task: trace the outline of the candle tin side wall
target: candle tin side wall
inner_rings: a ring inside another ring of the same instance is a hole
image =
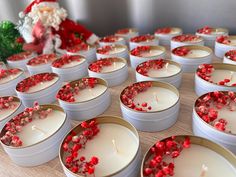
[[[21,147],[14,147],[8,146],[4,144],[1,141],[1,144],[4,150],[9,156],[14,163],[20,166],[28,167],[37,166],[47,162],[53,159],[58,156],[58,150],[61,142],[63,138],[66,134],[71,128],[70,120],[68,119],[66,115],[65,114],[65,118],[64,122],[60,128],[52,135],[46,139],[38,143],[34,144],[33,145],[20,148]],[[56,105],[41,105],[45,108],[52,108],[52,109],[64,112],[62,108]],[[1,131],[1,138],[4,133],[5,132]]]
[[[49,63],[42,64],[40,65],[32,66],[28,64],[27,63],[27,68],[31,76],[32,75],[33,75],[41,73],[52,72],[51,66],[51,62],[47,62]]]
[[[91,118],[95,117],[101,114],[110,106],[111,102],[111,96],[110,92],[107,88],[104,93],[93,99],[86,101],[82,102],[78,102],[72,103],[68,102],[58,99],[60,105],[65,111],[66,112],[69,119],[78,120],[78,121],[87,120]],[[98,83],[106,86],[107,87],[107,82],[104,80],[100,78],[96,78],[98,79]],[[71,83],[72,85],[76,83],[78,80],[76,81],[72,81]]]
[[[204,64],[210,64],[212,62],[213,54],[212,50],[210,48],[203,46],[190,45],[188,46],[184,46],[187,48],[191,50],[191,49],[202,50],[209,52],[209,55],[203,57],[189,58],[188,57],[175,55],[172,49],[171,55],[171,59],[176,62],[182,65],[183,72],[195,72],[199,65]]]
[[[236,87],[234,86],[224,86],[211,83],[206,81],[201,78],[195,73],[195,93],[199,96],[200,96],[206,93],[214,91],[236,91]],[[235,65],[227,64],[218,63],[214,63],[212,64],[215,69],[224,69],[234,71],[236,72],[236,67]]]
[[[121,125],[131,130],[138,139],[138,144],[139,148],[137,150],[136,154],[133,158],[131,162],[126,166],[120,170],[113,174],[111,174],[108,176],[115,177],[137,177],[138,175],[141,163],[141,149],[138,132],[137,131],[133,125],[123,119],[119,117],[109,116],[102,116],[89,120],[97,120],[95,121],[99,124],[112,123],[116,124]],[[63,170],[67,177],[83,177],[83,175],[73,173],[67,168],[66,167],[63,161],[64,161],[64,154],[62,146],[62,144],[61,144],[59,152],[59,157]],[[83,130],[80,125],[79,125],[74,128],[71,131],[78,133],[82,132]]]
[[[183,46],[193,45],[204,46],[204,40],[203,39],[197,42],[182,42],[171,40],[171,50],[173,50],[175,48]]]
[[[179,88],[181,84],[182,80],[182,70],[181,65],[175,62],[170,60],[165,60],[169,63],[175,65],[180,68],[181,68],[180,72],[174,75],[166,77],[155,77],[145,76],[137,72],[137,66],[136,69],[136,73],[135,71],[136,76],[136,80],[137,82],[148,81],[155,81],[166,82],[170,84],[171,84],[177,88]]]
[[[130,50],[132,50],[137,47],[140,46],[158,46],[159,44],[159,40],[156,36],[155,39],[151,41],[137,42],[133,42],[129,41],[129,46]]]
[[[125,63],[124,67],[121,68],[117,70],[105,73],[100,73],[92,71],[89,68],[88,71],[90,77],[95,77],[103,79],[107,81],[108,87],[111,87],[116,86],[121,84],[125,81],[127,80],[128,76],[128,68],[127,61],[125,59],[121,58],[114,58],[118,61],[122,61],[121,62]]]
[[[155,33],[154,35],[159,38],[159,44],[163,46],[170,46],[171,40],[173,37],[183,34],[183,30],[179,28],[171,28],[173,29],[177,32],[176,33],[162,34],[157,34]]]
[[[64,68],[58,68],[51,66],[53,72],[59,75],[63,83],[64,82],[71,81],[83,78],[83,77],[87,76],[88,72],[87,70],[88,66],[88,64],[85,58],[81,60],[85,60],[83,62],[79,64],[72,67]]]
[[[22,72],[19,76],[14,79],[2,84],[0,84],[0,96],[14,95],[16,94],[16,90],[15,89],[17,84],[24,79],[25,79],[25,75],[23,70],[21,70]]]
[[[121,98],[122,93],[121,91],[120,98],[120,104],[122,115],[122,117],[128,121],[135,126],[138,130],[142,131],[151,132],[161,131],[166,129],[174,125],[177,120],[179,114],[180,104],[179,92],[178,91],[175,87],[167,83],[162,82],[152,81],[154,86],[162,87],[168,89],[172,90],[174,92],[178,95],[178,99],[176,103],[172,106],[164,110],[152,112],[145,112],[137,111],[128,107],[122,103]]]
[[[215,42],[215,55],[220,58],[223,58],[226,52],[230,50],[235,50],[236,48],[236,46],[235,45],[225,44],[220,43],[216,41]],[[232,40],[236,40],[236,36],[229,36],[229,40],[232,39]]]

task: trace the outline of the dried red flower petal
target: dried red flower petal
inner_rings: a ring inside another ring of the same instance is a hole
[[[201,37],[191,34],[182,34],[184,35],[179,35],[172,38],[173,41],[184,42],[198,41],[201,40]]]
[[[204,34],[211,34],[213,30],[213,28],[208,26],[206,26],[197,30],[197,33]]]
[[[0,80],[5,78],[9,76],[19,74],[17,73],[21,72],[21,70],[17,68],[13,68],[15,69],[5,69],[7,70],[3,69],[0,69]]]
[[[32,55],[32,52],[28,51],[24,51],[26,52],[20,52],[22,53],[15,54],[7,58],[7,60],[12,61],[17,61],[24,60],[28,58]]]
[[[172,28],[170,27],[166,27],[164,28],[160,28],[155,31],[156,34],[169,34],[171,32]]]
[[[236,61],[236,50],[231,50],[227,52],[226,52],[225,56],[229,59],[230,59],[234,61]]]
[[[97,73],[101,72],[102,68],[105,66],[111,66],[113,64],[113,60],[116,58],[105,58],[98,60],[94,62],[89,65],[89,70],[94,71],[92,72],[97,72]]]
[[[129,40],[132,42],[136,42],[137,43],[142,42],[153,41],[155,38],[155,36],[148,34],[146,35],[142,35],[134,37]]]
[[[219,43],[224,44],[230,44],[231,42],[229,38],[229,36],[225,36],[224,35],[217,37],[216,41]]]
[[[137,47],[132,50],[131,49],[131,53],[130,51],[131,55],[136,56],[141,56],[143,52],[149,52],[151,50],[151,46],[139,46]]]
[[[189,54],[189,53],[191,50],[186,47],[179,47],[174,49],[173,48],[172,53],[179,56],[187,56],[185,55]]]
[[[83,42],[81,43],[76,45],[72,47],[68,48],[67,49],[68,52],[75,53],[82,51],[87,51],[89,49],[89,45]]]
[[[99,40],[101,42],[106,42],[110,43],[119,41],[121,38],[121,37],[113,35],[108,36],[104,37]]]
[[[36,57],[35,57],[28,62],[27,65],[35,66],[44,64],[51,63],[55,60],[57,59],[57,58],[56,54],[52,53],[53,54],[43,54]]]
[[[83,57],[78,55],[73,56],[69,55],[63,55],[63,56],[56,60],[52,63],[52,66],[56,68],[61,68],[61,67],[74,61],[80,62]]]

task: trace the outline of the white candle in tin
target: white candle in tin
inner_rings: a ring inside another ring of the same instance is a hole
[[[80,61],[72,61],[69,63],[62,65],[61,68],[68,68],[73,67],[80,64],[84,62],[84,59],[80,59]]]
[[[180,72],[181,68],[180,70],[180,67],[177,66],[172,64],[166,63],[165,66],[160,69],[156,69],[152,68],[148,70],[147,75],[150,77],[166,77],[174,75]]]
[[[136,105],[140,105],[143,103],[147,103],[147,106],[151,106],[151,109],[146,111],[161,111],[171,107],[179,100],[178,95],[169,89],[161,87],[157,87],[153,86],[151,88],[150,86],[147,90],[140,93],[134,97],[134,104]]]
[[[212,150],[203,146],[195,144],[191,144],[190,148],[184,149],[181,153],[174,161],[175,166],[174,171],[174,176],[176,177],[220,177],[224,176],[231,177],[235,177],[236,175],[236,170],[224,157]],[[203,167],[207,167],[207,170]],[[201,176],[201,173],[205,175]],[[201,172],[205,171],[205,173]]]
[[[141,52],[141,53],[140,57],[149,57],[161,55],[163,52],[163,50],[153,49],[149,50],[151,51],[145,51]]]
[[[89,159],[94,156],[99,158],[99,162],[96,166],[95,172],[95,176],[107,176],[111,174],[115,173],[124,168],[130,163],[135,156],[138,149],[139,148],[138,139],[131,130],[123,126],[117,124],[107,123],[105,124],[100,124],[99,127],[100,131],[91,141],[86,142],[86,147],[79,152],[80,156],[83,156]],[[128,142],[128,148],[126,147]]]
[[[103,66],[101,70],[101,73],[105,73],[115,71],[120,69],[125,66],[125,63],[123,62],[117,61],[112,62],[112,65],[107,66]]]
[[[230,85],[229,86],[235,83],[236,83],[236,72],[228,70],[224,70],[216,69],[211,73],[211,80],[215,83],[219,83],[220,81],[224,81],[224,79],[230,79],[230,83],[229,81],[226,85]]]
[[[3,120],[3,119],[8,117],[9,116],[19,108],[20,102],[14,101],[13,101],[9,104],[14,105],[14,106],[8,108],[0,109],[0,121]]]
[[[21,131],[16,135],[21,139],[23,143],[23,147],[32,145],[42,141],[46,139],[52,135],[61,127],[65,120],[66,116],[66,114],[61,111],[57,110],[52,110],[52,112],[50,112],[46,118],[42,119],[36,119],[22,127],[22,131]]]
[[[95,98],[99,96],[104,93],[107,89],[108,88],[104,85],[100,84],[96,84],[93,88],[88,87],[84,89],[81,89],[78,94],[77,94],[74,96],[75,100],[75,102],[82,102],[90,100]]]
[[[205,57],[209,55],[210,53],[208,51],[197,49],[192,49],[187,53],[189,54],[185,55],[185,57],[190,58]]]
[[[15,79],[21,75],[22,73],[22,71],[20,71],[14,74],[10,74],[5,77],[1,78],[0,79],[0,84],[3,84]]]
[[[45,81],[41,82],[36,85],[29,88],[30,89],[25,92],[27,93],[31,93],[36,92],[42,90],[51,86],[59,80],[59,78],[58,77],[54,77],[53,79],[49,81]]]

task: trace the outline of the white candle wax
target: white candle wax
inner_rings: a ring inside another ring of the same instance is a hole
[[[106,91],[107,87],[101,84],[97,84],[93,87],[95,88],[90,88],[88,87],[79,91],[80,92],[76,95],[75,96],[75,102],[81,102],[90,100],[95,98],[102,94]]]
[[[3,84],[12,80],[16,79],[18,76],[22,74],[21,70],[20,72],[19,72],[15,74],[8,75],[8,76],[1,79],[0,80],[0,84]]]
[[[209,54],[209,52],[208,51],[196,49],[195,51],[195,49],[191,49],[190,51],[185,57],[189,58],[204,57],[208,56]]]
[[[71,61],[70,63],[62,65],[61,69],[62,68],[68,68],[73,67],[80,64],[85,60],[81,59],[80,61]]]
[[[2,109],[0,109],[0,121],[4,119],[5,118],[6,118],[11,115],[11,114],[17,110],[20,104],[19,102],[14,101],[10,103],[15,105],[15,107],[14,108]]]
[[[146,90],[147,91],[142,92],[135,96],[134,101],[135,105],[140,104],[140,105],[145,102],[147,103],[147,105],[152,107],[152,109],[146,111],[159,111],[164,110],[172,106],[178,101],[178,97],[177,94],[170,90],[165,88],[152,86],[154,87],[151,87]]]
[[[160,55],[164,52],[162,50],[158,50],[154,49],[155,50],[151,49],[153,50],[143,52],[142,51],[140,56],[143,57],[150,57]]]
[[[66,114],[62,112],[57,110],[53,110],[46,118],[42,119],[36,119],[26,125],[22,127],[22,131],[18,133],[17,134],[22,141],[23,142],[23,146],[21,147],[29,146],[42,141],[54,134],[62,125],[64,123],[66,116]]]
[[[167,68],[165,65],[163,68],[159,69],[155,69],[151,68],[148,72],[148,76],[151,77],[166,77],[174,75],[180,72],[181,69],[177,66],[172,64],[168,64]]]
[[[108,66],[103,66],[101,72],[101,73],[105,73],[115,71],[120,69],[125,66],[125,63],[123,62],[116,61],[112,62],[112,65]]]
[[[109,54],[116,54],[124,51],[125,49],[126,48],[118,47],[114,47],[113,49],[109,51]]]
[[[54,77],[53,79],[49,81],[45,81],[37,84],[37,85],[30,87],[28,91],[25,92],[28,93],[32,93],[37,91],[42,90],[46,88],[51,86],[52,85],[56,82],[57,82],[59,78],[58,77]]]
[[[94,156],[99,157],[99,163],[95,167],[95,176],[107,176],[120,170],[127,166],[135,156],[137,151],[139,147],[137,138],[132,131],[125,127],[117,124],[108,123],[106,124],[100,124],[99,126],[100,132],[92,140],[87,142],[85,149],[79,151],[79,156],[85,156],[87,160]]]
[[[234,45],[235,47],[236,43],[236,40],[234,39],[230,39],[230,44],[228,45]]]
[[[228,70],[220,70],[216,69],[218,70],[214,70],[211,75],[211,80],[215,83],[219,83],[219,82],[224,80],[225,79],[231,79],[231,81],[225,85],[229,85],[229,86],[235,83],[236,83],[236,73],[232,71]]]
[[[181,153],[174,161],[175,166],[174,171],[174,176],[177,177],[200,177],[201,172],[202,170],[202,166],[205,165],[208,169],[206,172],[204,177],[235,177],[236,175],[236,170],[224,157],[212,150],[208,148],[199,145],[193,144],[191,144],[191,147],[187,149],[184,149]]]

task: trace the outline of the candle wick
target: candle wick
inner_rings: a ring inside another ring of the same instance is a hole
[[[46,134],[47,133],[43,130],[37,127],[35,126],[37,125],[34,125],[31,127],[34,132],[35,130],[41,132],[42,134]]]
[[[168,71],[168,67],[169,63],[166,63],[165,66],[166,71]]]
[[[204,163],[202,166],[200,177],[205,177],[206,174],[208,170],[208,168]]]
[[[155,101],[158,102],[158,98],[156,92],[153,93]]]
[[[112,139],[112,143],[114,148],[116,152],[117,153],[118,153],[118,149],[116,145],[116,143],[114,139]]]
[[[44,82],[40,82],[41,86],[43,83]]]
[[[233,79],[234,72],[231,71],[230,74],[230,81],[234,80]]]
[[[113,67],[116,68],[116,62],[113,62]]]

